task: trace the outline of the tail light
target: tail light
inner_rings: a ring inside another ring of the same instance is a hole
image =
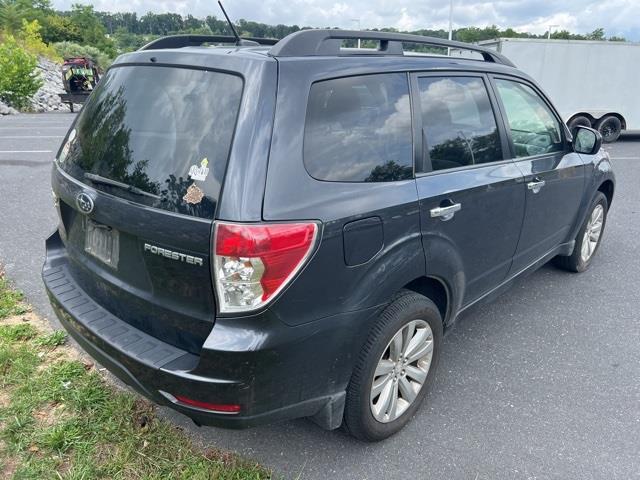
[[[303,266],[311,253],[314,246],[318,228],[317,224],[312,222],[275,224],[238,224],[217,222],[215,231],[214,256],[214,273],[220,312],[233,312],[254,310],[265,305],[279,293]]]

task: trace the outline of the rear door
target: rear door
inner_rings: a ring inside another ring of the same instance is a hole
[[[427,260],[427,272],[431,275],[455,279],[451,288],[457,289],[463,305],[473,302],[504,280],[509,270],[519,237],[525,207],[521,173],[509,158],[507,144],[500,130],[499,113],[493,106],[493,95],[488,86],[488,78],[481,74],[434,73],[413,75],[414,109],[418,114],[415,122],[418,126],[417,137],[423,139],[420,146],[423,163],[417,180],[421,217],[422,238]]]
[[[54,189],[60,198],[61,232],[72,275],[95,301],[126,322],[170,344],[197,353],[212,327],[216,312],[209,262],[212,223],[219,198],[242,96],[243,80],[237,75],[207,70],[158,66],[127,65],[114,67],[106,74],[80,114],[56,160],[53,179]]]
[[[551,252],[559,245],[564,242],[575,221],[584,190],[584,164],[580,156],[572,151],[560,118],[539,91],[525,81],[508,77],[494,77],[493,81],[506,124],[512,154],[518,167],[524,176],[526,197],[526,210],[521,237],[512,268],[514,274],[524,269]]]

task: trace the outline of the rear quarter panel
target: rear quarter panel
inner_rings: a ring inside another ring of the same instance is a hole
[[[419,212],[415,179],[384,183],[359,183],[319,181],[309,175],[303,163],[303,148],[304,128],[309,90],[313,81],[368,72],[366,68],[358,66],[360,60],[332,58],[310,61],[302,59],[279,60],[279,81],[276,111],[264,202],[263,216],[266,221],[319,220],[324,224],[319,246],[310,262],[270,309],[287,324],[300,324],[344,312],[361,310],[387,302],[395,292],[412,280],[425,274],[425,263],[419,228]],[[345,261],[343,228],[348,222],[378,216],[383,222],[383,246],[371,260],[359,265],[347,266]],[[361,62],[366,67],[371,70],[371,62]]]

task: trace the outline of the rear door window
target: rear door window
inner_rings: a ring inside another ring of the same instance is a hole
[[[424,149],[431,162],[432,170],[442,170],[503,160],[501,142],[495,117],[483,78],[458,76],[444,77],[429,76],[418,78],[418,83],[422,116]]]
[[[348,77],[318,82],[312,85],[307,110],[304,139],[304,163],[310,175],[319,180],[353,182],[379,182],[409,179],[413,177],[412,128],[408,79],[406,74],[399,73]]]
[[[80,181],[105,192],[156,208],[204,218],[213,218],[230,150],[242,94],[243,82],[239,76],[212,71],[154,66],[124,66],[112,68],[103,78],[80,114],[74,129],[70,132],[58,157],[58,163],[62,169]]]

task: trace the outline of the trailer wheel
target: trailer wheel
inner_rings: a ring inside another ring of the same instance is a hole
[[[619,138],[622,128],[622,124],[621,120],[617,117],[612,115],[608,115],[603,117],[596,123],[595,127],[601,134],[605,143],[609,143],[614,142]]]
[[[578,115],[574,117],[568,122],[568,126],[569,130],[573,133],[574,129],[579,126],[585,126],[591,128],[592,128],[592,123],[590,119],[586,116],[582,115]]]

